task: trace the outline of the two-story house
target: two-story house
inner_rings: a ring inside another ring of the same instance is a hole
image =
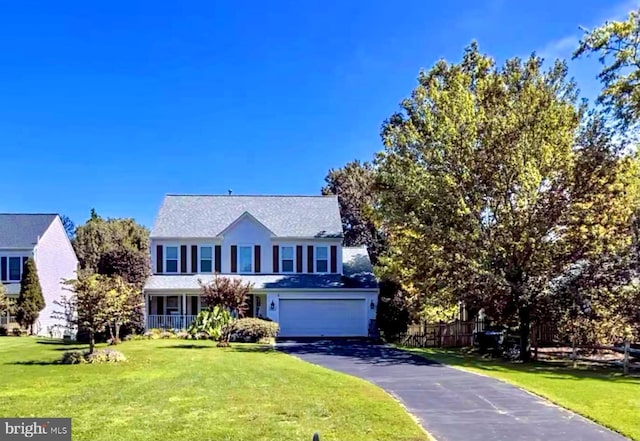
[[[247,316],[264,317],[279,322],[281,329],[280,335],[286,337],[325,336],[367,336],[371,320],[375,320],[378,297],[378,285],[365,247],[342,247],[343,234],[338,202],[336,196],[247,196],[225,195],[168,195],[164,199],[151,233],[152,273],[144,288],[148,328],[184,328],[203,307],[199,282],[209,283],[215,275],[240,278],[253,284]]]
[[[0,214],[0,279],[9,298],[18,299],[24,264],[29,257],[34,258],[46,307],[40,312],[39,318],[34,327],[37,334],[47,336],[56,335],[62,332],[60,325],[65,324],[51,318],[52,312],[59,308],[53,303],[66,293],[62,280],[75,278],[78,265],[78,260],[58,214]],[[14,325],[15,319],[6,315],[0,319],[1,325]]]

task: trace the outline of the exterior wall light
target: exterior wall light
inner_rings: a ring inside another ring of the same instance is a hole
[[[370,304],[370,309],[373,310],[375,309],[375,304],[372,300]]]
[[[275,304],[273,300],[270,305],[270,308],[272,311],[275,310]]]

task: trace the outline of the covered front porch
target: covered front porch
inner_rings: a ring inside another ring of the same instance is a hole
[[[171,293],[148,294],[148,292],[145,296],[146,306],[146,329],[158,328],[161,329],[186,329],[194,320],[197,314],[206,307],[199,293],[194,294],[186,293],[179,294]],[[247,317],[266,317],[267,313],[266,304],[266,295],[256,294],[250,294],[248,300],[248,305],[245,315]]]

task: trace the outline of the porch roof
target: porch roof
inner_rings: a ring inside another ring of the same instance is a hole
[[[316,274],[282,274],[260,275],[233,275],[223,275],[223,276],[242,280],[253,284],[253,289],[261,290],[276,289],[331,289],[354,288],[377,288],[376,280],[359,280],[335,274],[320,275]],[[196,290],[200,288],[199,280],[206,284],[213,280],[214,274],[193,274],[191,275],[152,275],[145,284],[145,290]]]

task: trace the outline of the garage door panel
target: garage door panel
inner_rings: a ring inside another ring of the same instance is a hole
[[[280,335],[286,337],[313,337],[317,336],[336,337],[367,336],[365,303],[363,299],[281,299],[279,316],[281,329]]]

